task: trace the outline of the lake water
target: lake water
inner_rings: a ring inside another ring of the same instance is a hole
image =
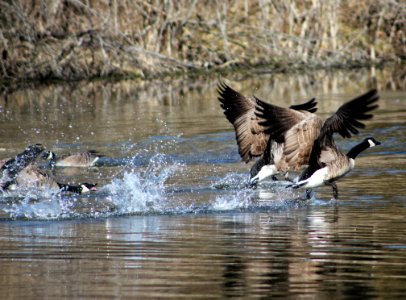
[[[0,197],[0,274],[1,298],[144,298],[203,299],[236,298],[248,299],[269,298],[404,298],[406,289],[406,71],[399,68],[315,71],[304,74],[281,74],[253,73],[249,75],[234,74],[223,78],[235,89],[281,106],[288,106],[317,96],[320,115],[326,118],[344,102],[376,86],[380,93],[379,108],[360,135],[348,140],[337,137],[337,142],[345,151],[367,136],[374,136],[382,145],[364,152],[357,160],[356,169],[338,182],[340,200],[333,202],[330,187],[317,188],[314,199],[302,202],[303,191],[291,191],[268,182],[254,190],[246,188],[250,165],[240,162],[233,129],[224,116],[217,100],[217,77],[171,79],[142,83],[131,81],[109,82],[83,82],[1,90],[0,105],[0,159],[15,155],[31,143],[41,143],[58,154],[94,149],[105,155],[98,168],[58,168],[54,175],[62,182],[98,182],[98,192],[82,196],[60,195],[44,191],[32,191]]]

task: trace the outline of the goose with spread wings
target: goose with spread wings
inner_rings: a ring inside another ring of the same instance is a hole
[[[314,143],[310,157],[308,166],[301,175],[298,181],[289,187],[297,188],[301,187],[309,189],[323,185],[328,185],[332,187],[333,191],[333,198],[338,200],[338,189],[335,181],[349,173],[355,167],[355,158],[362,152],[367,149],[382,144],[372,137],[367,137],[360,143],[355,146],[346,154],[341,151],[335,143],[333,136],[336,132],[345,138],[349,138],[353,135],[358,134],[358,129],[366,127],[360,120],[367,120],[373,117],[369,112],[377,108],[377,103],[379,96],[376,90],[372,90],[344,104],[329,118],[325,121],[318,137]],[[307,190],[307,197],[309,198],[311,190]]]
[[[302,104],[292,106],[285,108],[266,103],[254,96],[246,97],[233,89],[223,82],[219,82],[218,86],[219,100],[224,111],[225,116],[234,127],[240,156],[247,163],[257,158],[256,163],[251,167],[249,183],[252,187],[266,178],[279,174],[287,174],[288,170],[299,171],[308,163],[312,145],[319,133],[322,126],[322,119],[315,114],[317,103],[314,98]]]
[[[320,140],[320,135],[328,128],[335,131],[341,125],[339,132],[343,137],[351,137],[351,133],[357,135],[358,129],[366,126],[359,121],[368,119],[373,116],[365,114],[377,107],[374,103],[378,100],[377,90],[372,90],[342,105],[336,113],[323,124],[323,120],[315,114],[317,103],[314,98],[305,103],[285,108],[266,103],[254,96],[246,97],[231,88],[221,81],[218,88],[220,104],[227,118],[234,126],[240,155],[244,161],[248,162],[257,157],[259,158],[250,170],[250,184],[254,185],[266,178],[278,174],[286,174],[289,170],[299,171],[308,165],[316,140]],[[341,119],[347,120],[342,123]]]

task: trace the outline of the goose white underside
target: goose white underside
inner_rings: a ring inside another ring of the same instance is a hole
[[[275,175],[279,173],[275,165],[266,165],[261,168],[257,175],[250,179],[250,183],[259,182],[260,182],[269,177]]]
[[[347,165],[345,169],[344,167],[334,178],[330,172],[329,167],[325,167],[320,169],[315,172],[314,172],[312,176],[305,180],[300,181],[295,184],[294,183],[294,187],[298,187],[311,188],[317,187],[323,185],[327,182],[331,182],[336,180],[344,176],[352,170],[355,166],[355,160],[351,158],[350,158],[348,162],[348,167]]]
[[[297,187],[312,188],[317,187],[323,185],[327,179],[328,175],[328,167],[324,167],[314,172],[312,176],[305,180],[299,181],[293,186]]]

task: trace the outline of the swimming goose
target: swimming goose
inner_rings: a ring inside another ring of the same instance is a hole
[[[332,137],[334,131],[331,127],[327,133],[322,133],[315,143],[310,159],[308,168],[301,175],[298,182],[287,187],[297,188],[302,187],[307,189],[317,187],[323,185],[328,185],[332,187],[333,191],[333,199],[338,199],[338,189],[335,181],[349,173],[355,167],[355,158],[363,151],[367,149],[381,144],[380,142],[371,137],[366,138],[360,143],[355,146],[346,154],[339,150]],[[305,195],[309,198],[309,189]]]
[[[311,146],[318,135],[323,122],[317,115],[313,114],[317,109],[316,107],[317,103],[314,98],[302,104],[296,105],[292,105],[288,108],[285,108],[265,103],[255,96],[247,97],[234,90],[223,82],[219,82],[218,86],[219,100],[226,116],[230,123],[232,123],[235,129],[239,153],[243,161],[247,163],[255,158],[260,157],[250,170],[250,184],[254,185],[258,182],[268,177],[281,173],[286,173],[290,170],[299,171],[303,166],[307,164],[311,150]],[[278,130],[274,133],[274,137],[270,138],[270,129],[275,129],[268,125],[276,118],[280,120]]]
[[[10,186],[9,190],[15,190],[21,187],[27,188],[31,187],[66,192],[71,192],[80,194],[85,193],[96,190],[96,184],[85,183],[81,183],[77,185],[66,184],[58,182],[51,176],[48,173],[44,172],[32,164],[30,164],[18,173],[14,181],[12,186]]]
[[[35,161],[38,156],[44,151],[44,147],[40,144],[36,144],[34,145],[30,145],[22,152],[16,155],[15,157],[8,160],[4,163],[0,169],[1,178],[0,179],[0,190],[7,189],[8,186],[13,183],[19,173],[30,164]]]
[[[43,155],[43,159],[49,160],[52,167],[90,167],[94,166],[101,156],[97,154],[97,152],[93,150],[82,152],[73,154],[59,158],[57,156],[54,152],[50,151],[45,151]]]

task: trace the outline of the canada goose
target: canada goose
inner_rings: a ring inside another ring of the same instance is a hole
[[[50,151],[44,151],[43,158],[50,161],[51,167],[90,167],[94,166],[99,159],[101,155],[98,155],[96,151],[91,150],[89,151],[81,152],[66,156],[59,158],[57,156],[54,152]]]
[[[247,163],[256,157],[260,157],[252,167],[250,171],[250,185],[254,185],[258,182],[268,177],[291,170],[299,171],[306,164],[310,155],[312,142],[317,138],[323,121],[317,115],[313,114],[317,109],[316,107],[317,103],[314,98],[305,103],[284,108],[266,103],[254,96],[250,97],[246,97],[229,87],[223,82],[219,82],[218,86],[219,100],[227,118],[234,126],[236,133],[236,137],[240,155],[243,161]],[[278,125],[281,125],[276,132],[273,132],[274,136],[270,138],[270,129],[274,129],[271,125],[274,119],[279,119]]]
[[[20,172],[31,163],[35,161],[38,156],[44,151],[44,147],[40,144],[36,144],[34,145],[30,145],[22,152],[16,155],[15,157],[8,160],[4,163],[0,169],[1,176],[0,181],[0,190],[6,189],[15,179]]]
[[[85,183],[81,183],[77,185],[64,184],[58,182],[51,176],[45,172],[42,171],[32,164],[30,164],[18,173],[13,183],[14,185],[9,190],[17,189],[20,187],[26,187],[42,188],[52,190],[58,190],[63,192],[84,193],[96,190],[96,184]]]
[[[319,186],[323,184],[331,185],[333,189],[333,197],[338,199],[338,190],[335,181],[346,174],[354,168],[354,162],[355,158],[358,154],[366,149],[381,144],[373,138],[367,138],[361,143],[351,149],[346,155],[341,152],[336,145],[333,138],[334,133],[338,133],[345,138],[349,138],[353,134],[358,134],[358,129],[366,126],[358,120],[367,120],[374,116],[367,113],[379,107],[374,103],[380,98],[376,90],[372,90],[348,102],[343,105],[330,117],[325,121],[319,135],[313,144],[308,166],[302,173],[297,183],[287,186],[295,188],[301,187],[310,188]],[[309,190],[306,195],[309,196]]]
[[[284,108],[266,103],[255,97],[246,97],[233,90],[224,83],[219,83],[219,100],[227,118],[234,126],[240,154],[244,161],[248,162],[254,157],[260,157],[250,170],[250,185],[254,185],[266,178],[281,173],[286,173],[290,170],[298,171],[308,164],[312,151],[313,145],[322,130],[323,120],[313,113],[317,110],[315,99],[299,105],[293,105],[288,108]],[[364,124],[358,121],[373,117],[364,114],[378,106],[368,106],[378,100],[377,90],[372,90],[358,97],[342,105],[331,118],[337,123],[337,118],[344,118],[343,114],[347,114],[351,117],[347,120],[349,130],[354,134],[358,133],[357,128],[365,128]],[[339,132],[344,137],[351,137],[350,132]]]
[[[295,188],[303,187],[308,189],[323,185],[328,185],[332,187],[334,199],[338,199],[338,189],[335,181],[349,173],[355,167],[355,158],[363,151],[367,149],[381,144],[380,142],[371,137],[366,138],[360,143],[355,146],[346,154],[339,150],[332,138],[332,132],[330,131],[329,133],[320,136],[315,143],[311,156],[308,167],[301,175],[298,182],[287,186]],[[308,199],[310,194],[308,190],[306,194]]]

